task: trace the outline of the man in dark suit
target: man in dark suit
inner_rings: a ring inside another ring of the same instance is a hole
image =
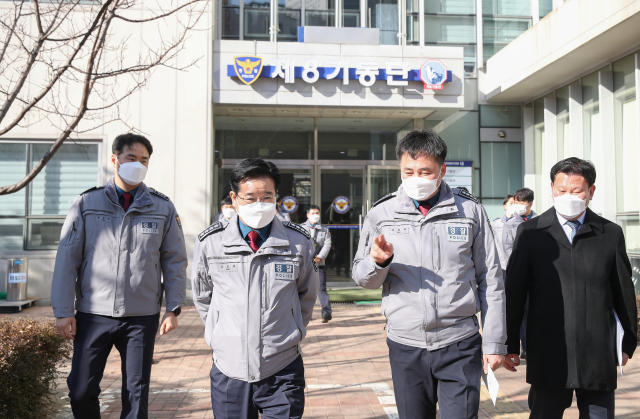
[[[614,391],[617,386],[616,323],[615,310],[624,330],[622,366],[632,356],[637,344],[637,311],[629,261],[622,230],[618,225],[595,214],[587,207],[595,192],[596,171],[592,163],[576,158],[568,158],[557,163],[550,171],[554,206],[538,217],[519,225],[512,255],[508,263],[506,286],[507,306],[508,354],[504,367],[514,372],[519,363],[519,333],[526,301],[529,294],[527,334],[527,381],[531,386],[528,403],[531,410],[530,418],[551,419],[562,418],[564,410],[571,406],[575,390],[581,419],[614,419]]]

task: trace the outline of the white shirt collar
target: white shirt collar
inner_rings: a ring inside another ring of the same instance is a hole
[[[556,211],[557,217],[559,222],[561,226],[564,226],[568,220]],[[578,219],[576,220],[580,222],[580,225],[583,225],[584,223],[585,218],[586,214],[586,209]]]

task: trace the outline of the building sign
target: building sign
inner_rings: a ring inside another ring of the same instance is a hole
[[[282,211],[289,214],[293,213],[297,210],[299,205],[298,201],[295,197],[291,196],[287,196],[281,199],[281,207]]]
[[[424,83],[424,88],[432,90],[442,90],[444,82],[447,80],[448,74],[446,66],[439,60],[429,60],[422,65],[420,69],[420,78]]]
[[[464,187],[471,193],[473,193],[473,161],[445,161],[447,168],[447,172],[444,179],[450,187]]]
[[[248,85],[252,84],[258,77],[262,70],[262,58],[254,56],[242,56],[240,57],[234,57],[234,63],[233,67],[235,71],[236,76],[244,83]]]
[[[348,198],[344,196],[339,196],[334,199],[334,200],[332,204],[333,209],[336,213],[340,214],[344,214],[348,212],[350,208],[350,202]]]
[[[283,78],[285,83],[294,83],[296,79],[302,79],[307,83],[311,84],[321,79],[330,80],[334,79],[341,80],[343,85],[348,85],[350,80],[357,80],[363,86],[372,86],[377,80],[386,81],[388,86],[407,86],[409,82],[424,82],[425,89],[442,90],[444,83],[452,81],[452,73],[438,60],[430,60],[426,62],[418,69],[410,69],[408,63],[403,61],[385,62],[382,69],[378,61],[360,61],[351,65],[347,60],[326,60],[327,66],[320,66],[317,59],[307,59],[302,66],[295,66],[295,59],[274,59],[271,65],[262,65],[262,58],[253,56],[234,57],[234,64],[227,66],[227,77],[238,77],[244,84],[251,84],[258,78]]]

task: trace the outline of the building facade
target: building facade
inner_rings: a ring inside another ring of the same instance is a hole
[[[640,1],[552,0],[217,0],[211,3],[207,31],[196,34],[179,60],[203,55],[202,64],[186,73],[164,70],[152,78],[151,86],[134,97],[130,121],[153,141],[155,151],[146,183],[170,196],[181,213],[189,252],[197,234],[213,220],[219,210],[219,201],[229,192],[228,177],[238,160],[258,156],[275,162],[284,176],[279,194],[293,221],[304,222],[309,204],[321,205],[322,222],[331,228],[334,246],[327,262],[330,283],[349,284],[351,262],[359,237],[359,226],[373,202],[400,186],[400,176],[395,155],[396,141],[413,128],[432,126],[449,145],[448,183],[466,187],[481,200],[492,220],[502,214],[502,197],[526,185],[536,192],[535,209],[540,213],[551,206],[549,168],[563,157],[576,156],[593,160],[598,171],[597,189],[592,209],[624,227],[637,285],[640,266],[639,175],[636,162],[640,155],[640,111],[637,100]],[[47,300],[60,226],[74,195],[103,182],[114,173],[109,162],[111,141],[127,128],[114,124],[82,139],[82,147],[69,143],[25,191],[0,198],[0,292],[6,277],[3,259],[29,257],[29,295]],[[22,176],[54,136],[46,126],[34,126],[0,141],[0,182],[7,185]]]

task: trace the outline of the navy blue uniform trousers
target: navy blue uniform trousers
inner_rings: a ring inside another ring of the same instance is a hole
[[[318,298],[319,298],[322,310],[322,314],[328,313],[330,316],[332,313],[329,296],[326,289],[326,267],[327,266],[323,265],[318,267],[319,277],[320,286],[318,294]]]
[[[100,384],[109,353],[114,345],[120,353],[122,377],[122,408],[121,419],[146,419],[148,415],[148,394],[155,338],[158,328],[159,314],[146,316],[138,316],[117,318],[80,312],[76,314],[76,331],[71,371],[67,380],[70,400],[74,418],[81,419],[100,419],[99,395],[101,391]]]
[[[305,386],[303,361],[300,355],[293,362],[277,373],[258,382],[250,383],[228,377],[213,364],[210,372],[212,409],[215,419],[258,419],[258,411],[263,419],[297,419],[302,417],[304,409],[304,390]]]
[[[441,419],[474,419],[478,417],[482,363],[481,346],[482,342],[481,335],[477,334],[464,340],[440,349],[430,350],[408,346],[387,339],[394,391],[400,419],[436,419],[436,404],[439,403]]]
[[[530,419],[562,419],[565,410],[571,406],[573,397],[574,389],[560,388],[545,388],[532,385],[529,393],[528,404],[531,410]],[[579,411],[579,419],[614,419],[615,403],[615,390],[607,391],[598,391],[575,389],[577,404]]]

